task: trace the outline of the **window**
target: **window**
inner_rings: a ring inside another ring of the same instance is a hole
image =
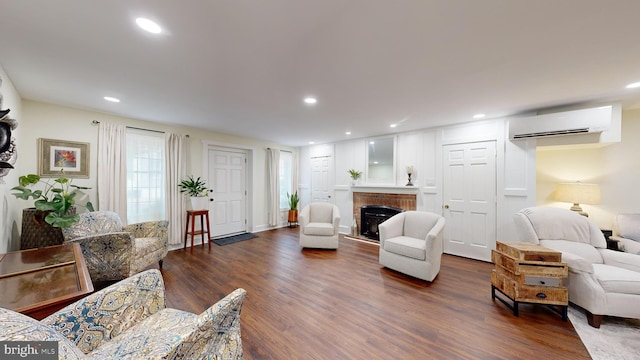
[[[286,193],[292,194],[292,152],[280,151],[279,173],[280,193],[280,209],[289,209],[289,200]]]
[[[163,134],[132,129],[127,129],[126,157],[127,161],[127,223],[135,223],[146,221],[165,220],[165,144]]]

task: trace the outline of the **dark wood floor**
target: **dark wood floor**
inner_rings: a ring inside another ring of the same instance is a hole
[[[564,322],[546,307],[521,305],[520,317],[515,317],[500,301],[492,301],[490,291],[490,272],[493,264],[444,255],[440,273],[433,283],[420,281],[381,267],[378,263],[378,250],[376,246],[341,238],[338,251],[299,249],[297,229],[284,228],[260,233],[258,238],[225,246],[200,247],[173,251],[165,258],[163,274],[167,291],[167,306],[198,313],[240,286],[248,292],[243,308],[241,324],[245,359],[579,359],[590,358],[570,322]]]

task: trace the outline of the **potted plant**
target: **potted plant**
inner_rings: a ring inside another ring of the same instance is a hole
[[[349,169],[348,172],[352,180],[352,185],[356,185],[357,182],[360,177],[361,177],[362,173],[361,171],[358,171],[354,169]]]
[[[208,208],[207,202],[207,198],[210,190],[206,186],[206,182],[199,177],[195,178],[190,174],[186,179],[182,180],[178,185],[181,193],[185,193],[191,200],[192,210],[199,210]]]
[[[291,194],[290,195],[287,191],[287,196],[289,200],[289,205],[288,218],[289,226],[292,226],[292,223],[297,223],[298,221],[298,211],[299,197],[297,191],[295,193]]]
[[[73,185],[61,170],[59,177],[43,179],[38,175],[30,174],[19,177],[19,186],[13,187],[13,195],[17,198],[25,200],[34,199],[34,208],[23,209],[23,215],[21,241],[21,249],[61,244],[64,240],[61,229],[71,226],[79,221],[79,216],[76,212],[75,205],[85,206],[90,211],[94,211],[92,203],[88,202],[82,205],[76,204],[75,197],[82,190],[90,188]],[[38,184],[42,185],[43,189],[32,190],[32,187]]]

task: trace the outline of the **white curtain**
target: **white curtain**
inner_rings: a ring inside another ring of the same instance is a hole
[[[98,145],[98,182],[97,180],[98,206],[98,210],[107,210],[116,212],[120,217],[124,224],[126,224],[127,214],[126,185],[126,126],[111,124],[102,122],[99,124]]]
[[[292,154],[292,167],[291,171],[292,181],[292,191],[295,192],[300,190],[298,188],[299,184],[299,156],[298,151],[293,151]]]
[[[166,148],[166,181],[167,191],[166,202],[167,216],[169,223],[168,236],[169,240],[169,244],[181,244],[183,240],[183,231],[186,219],[186,198],[179,190],[178,184],[183,180],[186,175],[186,163],[187,141],[186,137],[182,135],[167,133],[165,136]]]
[[[271,148],[267,148],[267,168],[268,192],[269,226],[275,226],[279,225],[280,212],[279,195],[279,168],[280,150]]]

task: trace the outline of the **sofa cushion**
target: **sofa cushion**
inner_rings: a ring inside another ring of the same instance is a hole
[[[594,274],[597,280],[606,292],[611,293],[631,294],[640,295],[640,272],[637,272],[614,266],[603,264],[594,264]]]
[[[426,259],[426,241],[423,239],[418,239],[410,237],[404,236],[399,236],[384,241],[384,250],[389,252],[408,257],[423,261]]]
[[[59,334],[53,329],[28,316],[6,309],[0,307],[0,341],[58,341],[58,359],[80,359],[85,356],[80,350],[67,339]]]
[[[176,309],[165,308],[118,335],[110,341],[102,343],[97,349],[90,353],[91,357],[108,359],[129,358],[174,358],[173,354],[183,346],[182,340],[192,332],[196,323],[197,315]]]
[[[311,235],[330,236],[334,235],[334,227],[332,223],[325,223],[311,222],[304,227],[303,232],[306,235]]]

